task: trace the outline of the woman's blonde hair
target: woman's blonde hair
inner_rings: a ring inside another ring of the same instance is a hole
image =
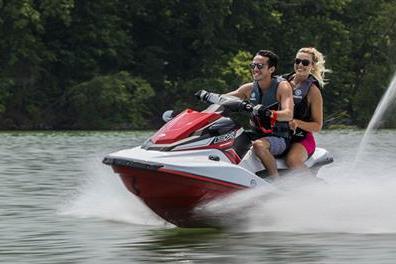
[[[313,65],[311,72],[311,73],[319,82],[319,83],[322,87],[326,84],[327,84],[325,77],[325,73],[327,72],[331,72],[331,70],[325,68],[325,60],[323,54],[313,47],[305,47],[300,49],[297,53],[306,53],[312,55]]]

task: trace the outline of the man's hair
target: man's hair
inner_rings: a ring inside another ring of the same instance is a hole
[[[279,58],[274,52],[267,50],[260,50],[256,53],[256,57],[258,55],[269,58],[268,59],[268,68],[272,67],[276,67],[275,68],[274,74],[276,71],[278,66],[278,62]]]

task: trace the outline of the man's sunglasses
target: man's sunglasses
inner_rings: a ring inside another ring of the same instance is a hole
[[[260,71],[265,66],[268,64],[258,63],[252,63],[250,64],[249,65],[249,66],[252,70],[255,69],[256,66]]]
[[[296,58],[295,60],[295,64],[298,65],[299,65],[301,62],[303,66],[307,66],[311,63],[310,60],[304,59],[300,59]]]

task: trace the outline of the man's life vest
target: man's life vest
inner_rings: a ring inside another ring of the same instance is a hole
[[[279,76],[272,77],[271,86],[263,93],[257,81],[253,81],[253,88],[249,100],[251,104],[256,105],[260,104],[264,106],[264,107],[268,107],[277,103],[278,103],[277,109],[270,109],[273,110],[278,110],[282,108],[276,97],[278,87],[280,82],[286,80]],[[283,137],[288,139],[291,135],[288,123],[287,121],[276,121],[272,128],[272,132],[264,135],[265,136],[274,136]],[[256,131],[263,132],[264,130],[260,125],[257,119],[257,117],[251,116],[251,124]]]

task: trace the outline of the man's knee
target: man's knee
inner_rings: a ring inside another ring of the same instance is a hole
[[[253,141],[252,146],[253,144],[253,148],[256,152],[258,150],[265,151],[270,149],[270,144],[267,140],[263,139],[260,139]]]
[[[252,142],[254,152],[257,155],[261,157],[261,156],[265,156],[269,154],[270,152],[270,144],[267,140],[263,139],[258,139],[254,141],[253,140],[253,144]]]

